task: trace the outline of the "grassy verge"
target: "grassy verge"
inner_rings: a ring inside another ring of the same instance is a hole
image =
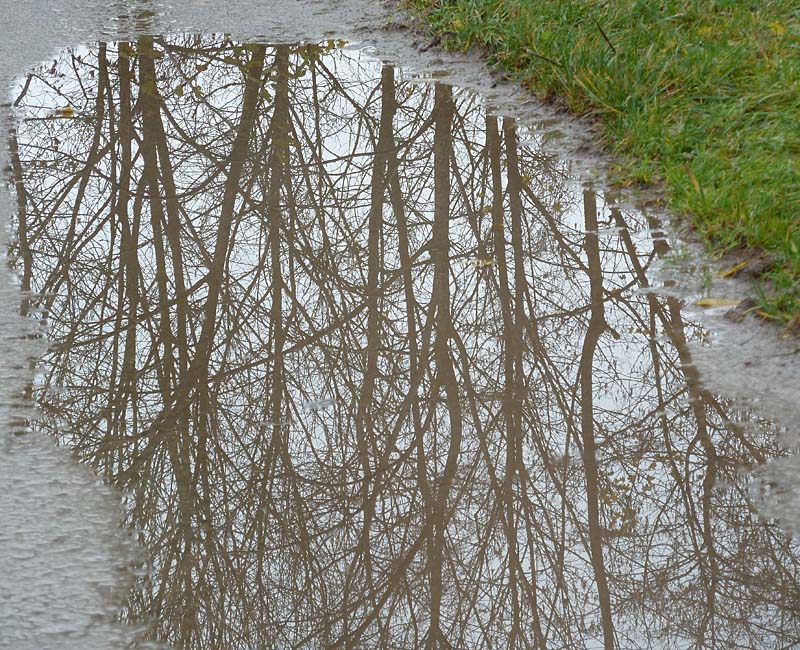
[[[541,97],[562,99],[575,112],[599,117],[608,146],[620,158],[619,179],[626,183],[664,183],[672,210],[689,215],[695,228],[717,255],[742,249],[767,252],[770,261],[759,282],[765,314],[779,320],[800,322],[800,12],[796,0],[661,0],[404,0],[443,40],[444,47],[464,50],[476,45],[486,49],[490,58]]]

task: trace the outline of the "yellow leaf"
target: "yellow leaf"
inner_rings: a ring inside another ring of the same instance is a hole
[[[784,25],[776,21],[773,21],[768,24],[770,28],[777,36],[781,36],[785,33],[786,29]]]
[[[64,108],[59,108],[55,110],[55,115],[62,117],[74,117],[74,110],[70,107],[62,107]]]
[[[716,277],[722,278],[726,278],[734,276],[737,272],[746,267],[748,263],[746,260],[735,265],[724,271],[719,272]]]
[[[181,84],[177,85],[174,90],[176,96],[181,97],[184,95],[184,86]]]
[[[699,300],[694,303],[697,306],[705,308],[720,308],[725,307],[732,308],[737,306],[740,304],[740,300],[735,300],[720,298],[705,298]]]
[[[700,185],[698,181],[692,172],[688,165],[684,165],[686,171],[692,185],[696,191],[700,191]]]
[[[765,311],[761,309],[757,309],[754,313],[766,320],[777,320],[777,316],[770,314]]]

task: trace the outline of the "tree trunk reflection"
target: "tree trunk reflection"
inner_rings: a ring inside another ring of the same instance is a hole
[[[769,426],[732,423],[754,417],[705,390],[694,368],[688,344],[704,334],[681,315],[679,301],[647,292],[649,266],[669,250],[647,236],[648,219],[572,182],[568,169],[536,144],[537,131],[485,113],[478,97],[447,85],[416,83],[335,43],[273,46],[241,44],[220,35],[141,39],[66,52],[28,78],[19,103],[25,117],[10,138],[17,199],[15,263],[28,297],[21,310],[27,318],[47,318],[52,347],[31,390],[45,414],[31,426],[55,436],[127,495],[125,518],[151,556],[149,573],[128,596],[121,617],[175,647],[470,648],[789,647],[800,642],[797,547],[773,522],[759,520],[752,507],[748,478],[739,471],[782,453]],[[66,100],[76,109],[72,118],[52,112]]]

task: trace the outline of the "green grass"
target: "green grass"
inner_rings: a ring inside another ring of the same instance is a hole
[[[465,50],[475,45],[486,49],[491,60],[541,97],[565,102],[571,110],[599,118],[608,147],[618,158],[617,179],[626,184],[664,183],[671,210],[687,215],[715,255],[739,248],[767,250],[776,262],[759,280],[765,314],[783,321],[800,320],[800,10],[796,0],[761,1],[703,0],[403,0],[442,37],[445,48]]]

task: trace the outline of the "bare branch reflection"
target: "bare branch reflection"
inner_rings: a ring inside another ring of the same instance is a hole
[[[702,388],[686,345],[703,334],[682,319],[678,301],[648,292],[647,269],[667,246],[649,239],[647,218],[571,182],[568,168],[538,147],[536,132],[484,113],[479,98],[449,86],[416,83],[335,43],[288,46],[243,45],[221,36],[184,36],[72,49],[26,78],[18,132],[10,134],[18,208],[13,254],[28,297],[22,314],[47,319],[52,346],[33,391],[45,414],[34,426],[51,433],[127,495],[127,522],[151,554],[152,571],[129,595],[122,617],[177,648],[779,648],[800,644],[797,545],[752,508],[745,469],[782,452],[767,425],[745,432],[737,422],[751,418]]]

